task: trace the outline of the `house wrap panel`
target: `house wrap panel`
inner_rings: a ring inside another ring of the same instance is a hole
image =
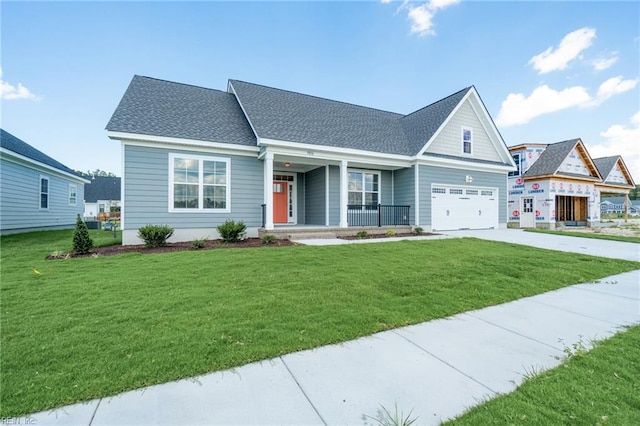
[[[473,180],[468,186],[473,186],[491,188],[498,188],[499,203],[498,212],[498,223],[502,225],[507,223],[507,179],[504,173],[496,173],[476,171],[471,171],[458,169],[428,166],[421,165],[419,171],[419,182],[420,190],[419,194],[420,212],[420,221],[419,225],[426,225],[431,226],[431,184],[437,184],[463,186],[467,185],[466,180],[466,176],[471,176]]]
[[[499,154],[489,138],[483,127],[481,120],[476,114],[471,106],[471,100],[467,99],[461,106],[445,127],[431,144],[426,152],[430,153],[457,156],[466,156],[462,154],[462,128],[472,129],[473,133],[472,148],[472,158],[491,161],[502,162]],[[489,128],[488,123],[484,123],[487,128]],[[476,108],[479,112],[482,109]]]
[[[394,199],[393,203],[396,205],[406,205],[410,206],[410,223],[415,225],[415,180],[414,173],[415,167],[413,167],[400,169],[393,171]]]
[[[176,229],[197,228],[214,228],[228,219],[243,221],[248,228],[261,226],[262,216],[261,206],[263,198],[263,162],[256,158],[178,149],[156,148],[125,145],[124,150],[125,159],[123,200],[125,220],[125,229],[135,229],[148,224],[167,225]],[[231,212],[169,212],[169,153],[209,156],[230,159],[231,174],[230,179],[230,204]]]
[[[0,215],[0,229],[3,234],[13,232],[31,230],[74,228],[77,215],[83,213],[84,184],[68,180],[58,175],[47,171],[43,171],[10,161],[2,159],[0,165],[2,177],[0,181],[0,200],[2,215]],[[40,176],[49,178],[49,209],[40,209]],[[75,185],[77,193],[75,206],[69,206],[69,184]]]

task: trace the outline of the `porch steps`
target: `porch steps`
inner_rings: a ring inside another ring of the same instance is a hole
[[[411,226],[388,226],[386,227],[353,227],[347,228],[329,227],[307,228],[278,228],[268,231],[262,228],[258,230],[259,237],[266,235],[272,235],[278,239],[300,240],[305,239],[325,239],[336,238],[340,236],[354,236],[361,231],[365,231],[369,234],[384,234],[387,230],[392,229],[397,233],[409,233],[413,230]]]

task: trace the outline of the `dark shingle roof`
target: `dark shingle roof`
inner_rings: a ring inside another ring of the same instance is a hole
[[[395,154],[409,155],[414,153],[409,147],[401,125],[398,120],[403,115],[313,96],[230,79],[230,84],[258,136],[264,138],[325,146],[329,146]]]
[[[90,178],[90,183],[84,185],[84,202],[94,203],[100,200],[121,200],[121,177],[96,177],[98,176]]]
[[[256,145],[255,137],[242,112],[234,96],[226,92],[135,75],[106,127],[110,131],[190,139],[252,146]]]
[[[579,141],[579,138],[565,141],[547,145],[547,146],[540,156],[527,171],[523,176],[527,176],[550,175],[556,173],[556,172],[562,163]]]
[[[615,166],[620,156],[609,156],[611,157],[606,157],[593,159],[594,163],[596,166],[603,179],[607,178],[612,170]]]
[[[462,90],[401,118],[400,121],[406,135],[412,154],[418,153],[422,147],[426,144],[464,97],[472,87],[468,87]]]
[[[3,148],[30,159],[49,166],[59,170],[79,177],[75,171],[31,146],[25,142],[2,129],[0,129],[0,146]]]
[[[107,126],[110,131],[192,139],[255,146],[256,135],[262,138],[399,155],[415,155],[425,145],[469,91],[469,87],[408,115],[404,115],[236,80],[229,80],[230,93],[135,75]]]

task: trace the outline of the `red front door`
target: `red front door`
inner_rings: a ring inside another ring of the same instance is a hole
[[[273,219],[274,223],[288,223],[288,182],[278,182],[273,182]]]

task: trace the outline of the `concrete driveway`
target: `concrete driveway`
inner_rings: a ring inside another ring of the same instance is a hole
[[[574,237],[532,232],[527,232],[521,229],[500,229],[498,230],[474,230],[446,231],[442,233],[452,237],[468,237],[526,245],[547,249],[620,259],[640,261],[640,244],[613,241],[579,237]]]

